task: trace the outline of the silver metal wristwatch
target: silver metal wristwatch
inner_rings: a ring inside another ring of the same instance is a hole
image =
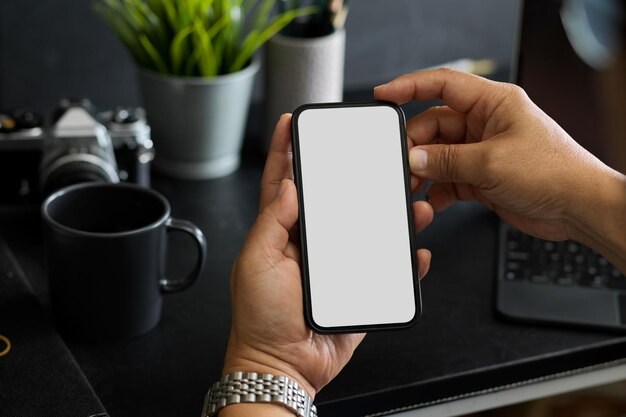
[[[273,403],[280,404],[301,417],[317,417],[317,409],[312,403],[311,398],[297,382],[283,375],[259,374],[252,372],[236,372],[223,376],[218,382],[214,383],[206,395],[201,417],[208,417],[215,416],[220,410],[229,405],[243,403]]]

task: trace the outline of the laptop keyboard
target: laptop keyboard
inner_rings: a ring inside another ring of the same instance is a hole
[[[500,253],[504,257],[502,278],[509,281],[522,280],[541,285],[578,286],[602,289],[611,289],[626,290],[626,277],[605,258],[596,252],[578,243],[571,241],[554,242],[543,240],[529,236],[507,225],[502,224],[506,229],[502,235]]]

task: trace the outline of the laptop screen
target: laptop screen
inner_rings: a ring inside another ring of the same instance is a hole
[[[624,32],[624,0],[526,0],[523,5],[518,43],[517,70],[512,79],[523,87],[534,102],[561,125],[574,139],[608,165],[626,173],[626,48]]]

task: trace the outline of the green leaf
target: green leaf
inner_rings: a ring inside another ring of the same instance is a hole
[[[194,29],[192,27],[188,27],[178,32],[172,41],[170,48],[170,56],[172,67],[172,72],[175,74],[179,74],[181,69],[185,53],[187,52],[188,48],[187,42],[185,42]]]
[[[196,54],[192,53],[186,58],[186,60],[183,71],[181,75],[188,76],[195,76],[199,75],[199,71],[197,69],[197,62],[198,62]]]
[[[166,18],[172,32],[175,33],[181,30],[182,28],[177,27],[177,12],[171,0],[161,0],[163,7],[165,11]]]
[[[269,17],[269,13],[270,13],[275,2],[274,0],[264,0],[256,14],[255,22],[252,27],[252,31],[260,32],[267,22]]]
[[[310,5],[310,7],[303,8],[289,11],[276,17],[269,25],[264,28],[262,32],[256,31],[251,31],[244,41],[243,45],[239,54],[229,69],[229,72],[235,72],[241,70],[248,62],[256,50],[261,47],[264,43],[281,30],[294,19],[301,16],[307,15],[318,9]]]
[[[214,56],[213,49],[206,28],[198,21],[196,21],[192,32],[195,39],[194,46],[195,44],[195,51],[198,61],[198,67],[202,76],[209,77],[217,75],[218,64],[217,63],[218,57]]]
[[[152,61],[157,71],[163,74],[168,74],[169,72],[167,67],[165,63],[162,58],[154,47],[150,42],[146,35],[143,34],[139,36],[139,40],[145,51]]]
[[[158,15],[153,12],[142,0],[134,0],[138,11],[141,15],[145,31],[151,34],[150,38],[154,42],[158,42],[161,49],[167,50],[169,43],[169,36],[164,26],[164,22],[162,22]]]
[[[161,0],[147,0],[147,6],[151,9],[154,14],[158,16],[161,21],[165,16],[165,12]]]

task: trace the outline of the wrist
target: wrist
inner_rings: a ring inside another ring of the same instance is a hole
[[[229,339],[222,375],[227,375],[236,372],[254,372],[261,374],[284,375],[297,382],[307,393],[313,401],[317,392],[313,386],[296,367],[269,353],[238,343],[232,333]]]
[[[584,179],[586,187],[572,194],[575,200],[568,207],[565,219],[569,237],[590,247],[601,254],[623,272],[626,268],[626,234],[622,231],[626,230],[626,176],[604,165],[601,169],[597,170]]]

